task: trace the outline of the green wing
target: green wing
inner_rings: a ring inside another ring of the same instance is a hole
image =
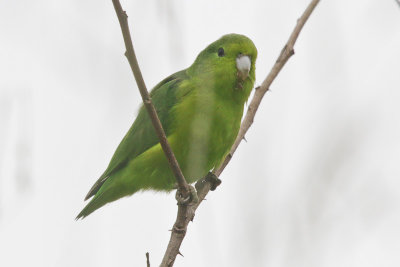
[[[143,104],[140,109],[137,117],[133,124],[117,148],[106,170],[100,177],[92,187],[86,196],[85,200],[96,194],[105,181],[114,173],[123,168],[128,161],[136,157],[159,142],[158,138],[156,134],[148,114]],[[177,95],[183,95],[176,92],[179,90],[185,90],[179,86],[182,81],[187,79],[186,69],[168,77],[154,87],[150,94],[151,98],[163,127],[168,137],[171,131],[171,118],[170,114],[171,108],[178,102]]]

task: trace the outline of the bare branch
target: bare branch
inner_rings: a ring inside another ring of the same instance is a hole
[[[150,261],[149,256],[149,252],[146,252],[146,259],[147,267],[150,267]]]
[[[186,198],[189,194],[189,188],[187,183],[180,168],[175,156],[167,140],[166,136],[151,100],[140,70],[134,50],[130,33],[127,19],[128,17],[125,11],[123,10],[119,0],[112,0],[121,28],[125,44],[126,50],[125,55],[128,60],[135,78],[141,95],[145,106],[147,110],[158,137],[163,150],[167,158],[171,168],[176,178],[180,192]]]
[[[234,144],[231,149],[229,154],[221,165],[214,173],[218,176],[220,175],[231,159],[234,153],[250,127],[253,124],[254,118],[262,99],[264,95],[269,89],[270,86],[277,76],[285,64],[288,60],[294,53],[294,45],[305,23],[308,19],[314,9],[319,2],[319,0],[313,0],[308,6],[302,15],[297,21],[297,23],[287,42],[281,52],[270,72],[266,78],[261,85],[257,89],[249,106],[246,114],[243,120],[237,137]]]
[[[258,108],[265,93],[268,91],[271,84],[277,76],[282,68],[288,60],[294,53],[294,45],[305,23],[320,0],[312,0],[302,15],[298,20],[296,25],[289,39],[285,45],[273,67],[261,86],[257,88],[240,128],[239,133],[233,146],[222,164],[213,172],[218,176],[220,175],[229,162],[240,143],[243,140],[246,133],[252,124]],[[172,231],[169,243],[160,267],[171,267],[174,263],[182,242],[185,236],[188,224],[193,219],[193,215],[195,211],[204,199],[210,190],[212,184],[204,178],[199,181],[196,184],[197,193],[199,198],[199,202],[193,205],[191,209],[186,209],[186,214],[182,206],[178,206],[178,213],[174,228]],[[179,231],[175,230],[175,226],[180,225]]]

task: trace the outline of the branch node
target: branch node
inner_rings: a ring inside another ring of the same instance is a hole
[[[179,234],[184,234],[186,233],[186,229],[184,228],[180,228],[177,226],[175,224],[172,230],[172,232]]]
[[[180,206],[189,206],[195,204],[199,202],[199,198],[198,198],[196,190],[192,185],[188,185],[188,192],[182,192],[184,191],[179,188],[177,189],[175,197],[177,201],[177,205]]]

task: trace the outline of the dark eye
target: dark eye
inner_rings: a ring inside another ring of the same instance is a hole
[[[218,49],[218,55],[219,57],[223,57],[225,54],[224,50],[222,47]]]

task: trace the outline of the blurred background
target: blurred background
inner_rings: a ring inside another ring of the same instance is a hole
[[[184,241],[175,266],[277,266],[281,267],[400,266],[400,141],[400,7],[395,0],[322,0],[305,26],[295,47],[296,54],[288,62],[265,96],[254,123],[230,164],[221,176],[223,183],[200,207]],[[145,252],[150,252],[151,266],[158,266],[167,245],[177,209],[174,194],[146,192],[110,204],[81,221],[73,220],[84,205],[83,199],[89,189],[106,167],[115,149],[135,118],[141,100],[127,61],[119,25],[111,1],[78,1],[21,0],[17,1],[0,1],[0,266],[145,266]],[[216,1],[150,0],[146,1],[121,1],[128,15],[137,56],[149,89],[171,73],[188,67],[203,48],[226,33],[240,33],[251,37],[258,49],[257,86],[266,76],[309,0],[260,1]]]

